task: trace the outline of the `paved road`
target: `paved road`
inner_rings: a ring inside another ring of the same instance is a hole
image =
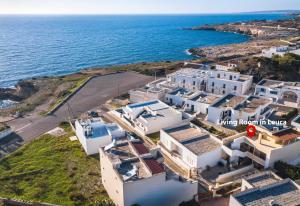
[[[9,123],[24,142],[28,142],[50,130],[58,126],[59,123],[68,119],[69,115],[68,108],[68,104],[70,107],[75,117],[104,103],[108,100],[118,95],[126,92],[131,89],[139,87],[154,79],[153,78],[132,72],[125,72],[110,75],[95,77],[90,81],[77,93],[65,104],[56,111],[53,115],[44,117],[27,117],[14,120]]]

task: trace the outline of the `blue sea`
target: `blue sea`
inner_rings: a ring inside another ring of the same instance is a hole
[[[285,14],[245,14],[223,15],[159,15],[79,16],[0,16],[0,87],[9,87],[14,85],[18,80],[37,76],[62,75],[76,72],[84,68],[149,61],[182,60],[194,58],[186,53],[188,48],[229,44],[243,42],[248,40],[248,36],[231,33],[208,31],[198,31],[184,30],[183,28],[209,24],[215,24],[244,21],[259,19],[265,19],[269,20],[287,18]]]

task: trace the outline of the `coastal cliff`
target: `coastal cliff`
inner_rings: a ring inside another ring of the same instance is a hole
[[[214,25],[210,25],[198,26],[190,28],[185,28],[191,30],[206,30],[222,32],[231,32],[250,36],[250,40],[246,43],[221,46],[210,47],[192,48],[187,51],[194,56],[209,58],[214,58],[220,60],[224,60],[257,54],[261,52],[261,50],[268,48],[272,46],[277,46],[285,44],[282,40],[288,40],[292,38],[296,37],[300,35],[300,17],[294,17],[294,18],[282,20],[270,21],[256,21],[233,23]]]

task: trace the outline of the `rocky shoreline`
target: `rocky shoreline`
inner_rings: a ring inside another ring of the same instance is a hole
[[[184,28],[191,30],[206,30],[222,32],[231,32],[249,36],[250,40],[244,43],[221,46],[206,47],[198,48],[191,48],[188,52],[195,56],[207,58],[211,58],[221,60],[225,60],[237,58],[245,56],[254,55],[260,53],[262,49],[265,49],[274,46],[284,45],[287,43],[280,40],[289,40],[300,35],[300,17],[297,16],[290,19],[271,21],[252,21],[246,22],[234,23],[215,25],[207,25],[189,28]]]

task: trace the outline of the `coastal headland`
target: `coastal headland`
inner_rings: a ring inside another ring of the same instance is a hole
[[[222,60],[228,60],[245,56],[254,55],[260,53],[264,49],[274,46],[285,45],[297,41],[300,34],[300,17],[296,16],[290,19],[271,21],[253,21],[236,23],[232,23],[216,25],[207,25],[196,27],[186,28],[192,30],[210,30],[220,32],[232,32],[250,36],[251,37],[249,41],[244,43],[238,44],[226,45],[210,47],[193,48],[188,51],[193,55],[200,57],[211,58]]]

